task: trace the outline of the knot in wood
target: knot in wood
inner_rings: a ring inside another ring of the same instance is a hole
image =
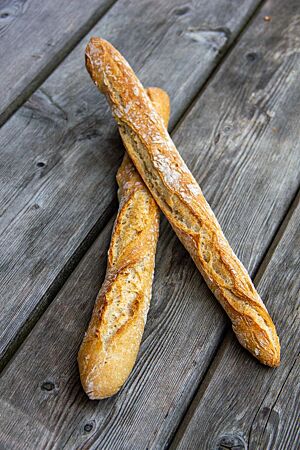
[[[230,434],[225,434],[218,439],[215,449],[218,450],[247,450],[247,446],[244,440],[241,436]]]
[[[51,391],[55,389],[55,386],[53,382],[49,381],[46,381],[42,383],[41,388],[43,390],[47,391]]]
[[[95,421],[91,421],[87,423],[84,426],[84,431],[85,433],[89,433],[93,430],[95,423]]]

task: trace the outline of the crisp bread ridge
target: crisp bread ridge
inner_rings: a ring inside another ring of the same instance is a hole
[[[136,359],[145,325],[150,302],[156,249],[159,227],[159,210],[153,198],[144,184],[126,152],[117,174],[119,205],[119,210],[114,224],[108,256],[108,261],[105,279],[97,298],[88,329],[79,351],[78,360],[80,375],[83,388],[91,399],[99,399],[108,397],[115,394],[122,386],[130,374]],[[160,115],[161,113],[167,125],[170,113],[169,98],[165,92],[157,88],[148,88],[148,95]]]
[[[263,363],[270,366],[278,366],[280,362],[280,346],[275,327],[246,270],[234,253],[224,235],[216,218],[204,197],[200,188],[179,154],[161,119],[155,111],[140,82],[122,55],[110,43],[98,38],[92,38],[86,49],[86,66],[94,82],[107,97],[124,143],[130,157],[157,203],[171,224],[176,233],[189,252],[208,285],[231,319],[234,332],[241,344]]]

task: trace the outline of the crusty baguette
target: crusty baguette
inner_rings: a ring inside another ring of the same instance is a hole
[[[78,354],[78,360],[81,382],[86,393],[92,399],[100,399],[114,395],[121,387],[129,376],[135,362],[139,348],[145,324],[150,301],[156,249],[159,227],[159,210],[153,198],[143,182],[126,152],[117,174],[119,205],[119,211],[115,222],[108,254],[108,262],[106,276],[96,301],[89,326]],[[167,125],[170,112],[169,98],[166,92],[158,88],[149,88],[147,92],[156,109]]]
[[[141,84],[124,58],[110,43],[98,38],[92,38],[86,49],[86,66],[94,82],[106,96],[112,108],[112,112],[118,124],[120,133],[128,153],[148,188],[183,244],[189,252],[208,285],[231,319],[233,329],[240,343],[265,365],[278,366],[280,362],[280,346],[275,327],[246,270],[233,252],[220,227],[219,223],[205,199],[200,188],[177,151],[161,119],[155,111]]]

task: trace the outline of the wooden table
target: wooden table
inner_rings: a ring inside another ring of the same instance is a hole
[[[300,85],[300,0],[187,0],[134,0],[59,0],[7,0],[0,3],[0,52],[1,244],[1,330],[0,351],[2,366],[0,389],[1,395],[0,448],[7,449],[182,449],[299,449],[299,234]],[[107,249],[117,207],[115,175],[123,154],[123,148],[106,102],[93,85],[84,67],[84,49],[90,35],[98,35],[111,41],[127,58],[146,86],[153,85],[166,89],[171,97],[172,111],[169,131],[215,212],[232,246],[251,274],[278,328],[282,349],[282,362],[278,369],[269,369],[261,365],[238,345],[225,315],[166,221],[162,218],[152,302],[140,353],[131,377],[118,395],[103,401],[89,401],[80,385],[76,360],[77,352],[105,271]]]

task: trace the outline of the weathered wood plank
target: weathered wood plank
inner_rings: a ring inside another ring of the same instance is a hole
[[[163,223],[157,258],[157,266],[153,292],[153,299],[139,358],[132,375],[118,396],[101,402],[89,402],[80,387],[75,357],[104,272],[104,249],[108,244],[112,221],[81,262],[5,370],[1,378],[0,396],[3,415],[0,430],[1,441],[8,447],[19,448],[10,432],[15,427],[29,446],[55,448],[118,448],[127,449],[164,448],[171,439],[215,352],[226,327],[225,316],[202,280],[189,257],[177,240],[167,224]],[[299,55],[294,50],[292,19],[296,6],[296,1],[281,6],[277,0],[276,13],[277,19],[271,27],[261,17],[270,13],[268,4],[257,18],[175,132],[174,138],[215,210],[224,230],[235,250],[252,274],[257,269],[286,210],[289,199],[294,196],[299,182],[296,164],[300,150],[297,121],[300,111],[300,94],[293,71],[297,71],[300,61]],[[265,52],[253,60],[245,55],[260,53],[263,47]],[[256,105],[254,98],[262,100]],[[249,364],[254,364],[248,354]]]
[[[1,279],[2,321],[0,355],[6,354],[18,334],[31,324],[53,296],[70,270],[70,265],[77,261],[111,215],[116,195],[115,175],[123,150],[105,101],[92,84],[84,67],[84,49],[87,37],[19,111],[0,129],[0,144],[3,150],[1,173],[1,193],[0,206],[2,211],[1,228]],[[180,1],[151,2],[147,0],[129,3],[124,0],[117,3],[91,33],[108,38],[123,51],[146,84],[159,85],[167,89],[172,99],[172,118],[173,124],[187,107],[199,87],[220,56],[219,52],[230,43],[257,4],[258,0],[244,0],[236,7],[223,0],[188,2],[183,8]]]
[[[88,0],[84,2],[84,8],[81,0],[75,0],[71,2],[67,0],[49,0],[41,2],[37,0],[2,0],[0,4],[0,59],[1,63],[0,82],[1,101],[0,106],[0,125],[4,122],[11,113],[23,102],[63,59],[84,35],[89,31],[105,12],[114,2],[114,0]]]
[[[232,334],[228,334],[192,405],[172,447],[178,449],[225,449],[229,448],[250,449],[299,449],[300,387],[300,360],[299,356],[300,328],[299,304],[300,282],[299,274],[300,266],[300,207],[300,203],[290,220],[286,230],[269,263],[258,286],[276,317],[276,322],[281,340],[282,354],[282,361],[279,369],[271,370],[261,366],[254,359],[250,359],[237,343]]]

